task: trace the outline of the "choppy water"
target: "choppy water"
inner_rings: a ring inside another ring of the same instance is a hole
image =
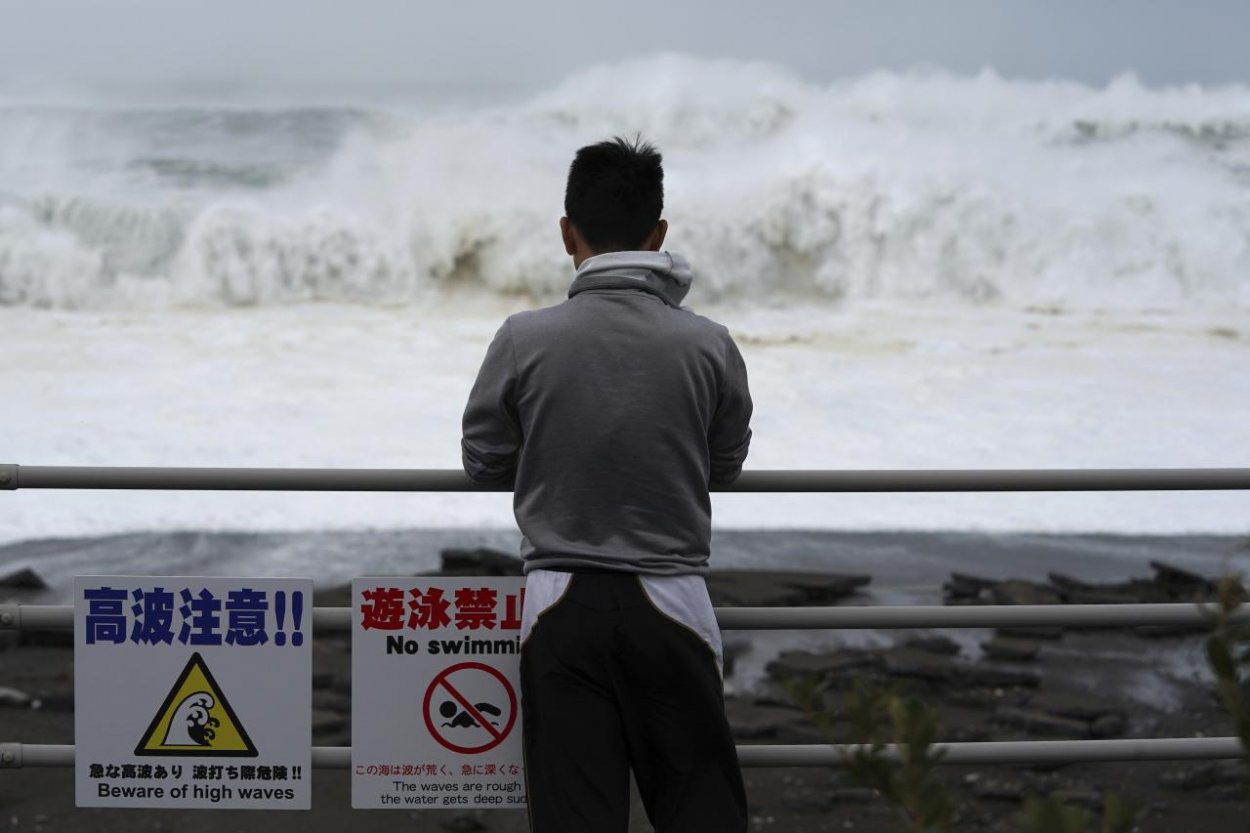
[[[928,73],[877,73],[824,86],[804,83],[775,67],[668,55],[586,70],[543,94],[506,104],[452,107],[414,102],[341,106],[0,100],[0,304],[70,308],[278,304],[310,300],[402,304],[456,287],[554,298],[565,285],[562,252],[553,242],[567,166],[575,147],[617,133],[640,132],[658,143],[666,157],[670,244],[690,257],[708,298],[772,299],[774,295],[910,303],[916,299],[1087,308],[1250,307],[1250,87],[1150,89],[1125,76],[1104,88]]]
[[[1103,88],[930,73],[876,73],[823,86],[803,82],[774,67],[667,55],[586,70],[541,94],[506,102],[374,98],[353,102],[0,98],[0,460],[27,464],[458,467],[459,415],[489,338],[508,311],[558,301],[572,274],[556,233],[567,163],[582,143],[640,130],[665,152],[670,247],[691,259],[697,275],[688,303],[729,326],[745,353],[757,406],[750,468],[945,468],[1249,466],[1250,434],[1250,87],[1148,89],[1127,76]],[[1250,530],[1250,495],[1230,492],[1060,495],[717,496],[716,523],[723,527],[1243,533]],[[305,530],[510,525],[507,497],[474,495],[275,495],[180,493],[19,493],[0,497],[0,542],[52,535],[187,529]]]

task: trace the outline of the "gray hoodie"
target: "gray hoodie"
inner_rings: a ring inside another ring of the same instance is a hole
[[[472,390],[463,418],[462,458],[465,471],[475,483],[512,487],[526,570],[593,567],[656,575],[706,573],[711,529],[709,486],[727,485],[738,477],[749,447],[752,406],[743,359],[725,327],[679,306],[691,283],[690,267],[681,257],[664,252],[614,252],[584,260],[562,304],[510,316],[495,335]]]

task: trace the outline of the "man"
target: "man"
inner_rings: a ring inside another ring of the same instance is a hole
[[[744,362],[726,328],[679,306],[692,280],[685,260],[660,250],[665,234],[662,157],[648,144],[617,139],[580,148],[569,170],[560,234],[577,272],[565,301],[552,307],[511,315],[491,343],[464,413],[462,465],[474,483],[512,486],[527,584],[521,655],[523,737],[531,829],[536,833],[623,833],[628,825],[630,768],[656,833],[736,833],[747,829],[744,789],[723,705],[721,640],[705,584],[711,530],[709,488],[735,481],[749,449],[751,405]]]

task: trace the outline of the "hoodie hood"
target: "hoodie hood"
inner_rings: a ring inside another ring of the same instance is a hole
[[[634,251],[622,251],[596,255],[583,261],[569,289],[569,297],[589,289],[616,288],[638,288],[658,295],[673,307],[679,307],[689,290],[692,279],[692,272],[689,264],[682,256],[666,252]]]

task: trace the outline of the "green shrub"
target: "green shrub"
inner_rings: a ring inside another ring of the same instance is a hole
[[[1217,585],[1216,599],[1219,611],[1215,627],[1206,644],[1207,656],[1216,678],[1219,699],[1232,719],[1235,733],[1246,753],[1243,760],[1250,765],[1250,622],[1233,622],[1233,616],[1245,604],[1247,593],[1239,575],[1224,577]]]
[[[933,748],[940,731],[939,713],[913,696],[904,696],[894,687],[882,687],[863,679],[856,679],[845,711],[850,730],[851,753],[844,755],[841,766],[854,785],[871,788],[894,804],[908,830],[914,833],[944,833],[949,830],[959,806],[935,774],[945,752]],[[1028,796],[1018,819],[1022,833],[1094,833],[1095,817],[1088,809],[1070,805],[1054,795],[1046,798]],[[786,680],[783,685],[793,702],[810,716],[829,742],[836,743],[832,729],[836,717],[825,704],[826,682],[814,676]],[[1112,792],[1104,796],[1101,833],[1129,833],[1135,824],[1140,808]],[[896,744],[898,756],[887,755],[887,742]]]
[[[1084,808],[1068,804],[1053,796],[1046,798],[1030,795],[1026,799],[1018,820],[1022,833],[1093,833],[1095,821],[1094,814]],[[1117,793],[1107,793],[1104,797],[1101,833],[1130,833],[1134,828],[1140,810],[1137,805],[1122,798]]]

